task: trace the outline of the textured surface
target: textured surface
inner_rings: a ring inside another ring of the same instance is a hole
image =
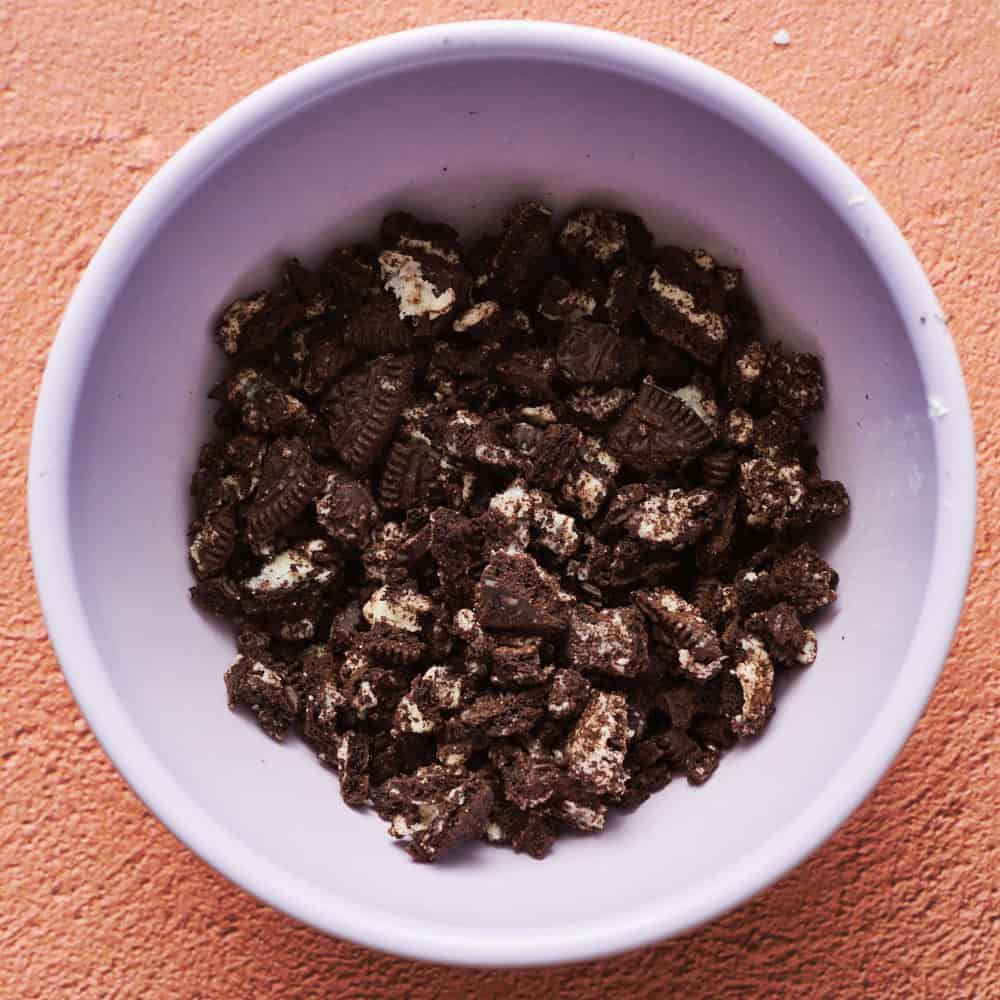
[[[815,0],[593,4],[565,0],[534,5],[295,3],[159,4],[12,0],[0,9],[0,229],[6,260],[0,272],[0,402],[0,516],[3,526],[0,658],[5,666],[0,836],[0,995],[14,997],[268,997],[663,996],[987,997],[1000,995],[997,870],[1000,791],[988,765],[1000,716],[994,637],[999,596],[1000,340],[993,327],[1000,303],[994,239],[1000,192],[996,158],[1000,87],[991,68],[1000,34],[997,7],[971,0]],[[149,815],[105,759],[60,678],[33,595],[25,518],[24,479],[33,404],[46,350],[77,278],[116,216],[168,155],[240,96],[304,61],[362,38],[423,23],[480,16],[525,16],[582,21],[663,42],[712,63],[778,101],[832,145],[873,189],[910,239],[940,296],[959,347],[975,410],[981,476],[976,568],[959,638],[924,719],[879,789],[827,845],[781,883],[734,913],[684,938],[609,961],[553,970],[494,972],[437,968],[391,958],[324,937],[260,905],[202,865]],[[777,48],[770,39],[782,27],[792,44]]]

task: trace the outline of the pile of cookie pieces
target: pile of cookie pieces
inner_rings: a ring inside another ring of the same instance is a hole
[[[417,859],[429,862],[462,841],[479,838],[542,858],[561,831],[601,831],[610,807],[634,808],[680,773],[700,785],[735,741],[760,734],[772,712],[776,673],[809,665],[816,657],[816,636],[804,621],[836,597],[837,576],[805,538],[814,525],[848,510],[844,486],[822,479],[802,421],[824,403],[818,359],[761,342],[758,315],[741,286],[741,275],[702,251],[656,246],[639,217],[606,209],[578,209],[557,228],[547,208],[529,201],[512,207],[498,232],[464,251],[453,228],[396,212],[383,221],[377,244],[337,248],[315,272],[290,259],[277,288],[234,302],[223,314],[216,335],[231,367],[211,396],[219,402],[216,435],[202,450],[192,488],[197,513],[189,534],[197,604],[237,625],[239,657],[225,675],[230,705],[249,707],[264,731],[279,741],[293,727],[339,776],[343,799],[353,807],[370,803]]]

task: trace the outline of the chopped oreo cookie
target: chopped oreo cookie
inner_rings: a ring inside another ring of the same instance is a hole
[[[583,320],[565,323],[559,342],[556,357],[561,375],[572,384],[606,386],[626,384],[639,373],[642,356],[642,345],[618,334],[610,326]]]
[[[407,355],[385,355],[346,375],[335,384],[323,409],[329,423],[333,449],[355,474],[367,471],[380,456],[391,439],[402,412],[409,402],[414,370],[413,358]]]
[[[642,616],[636,608],[630,607],[595,610],[583,603],[579,603],[571,616],[566,647],[567,661],[580,673],[593,673],[632,678],[643,673],[648,668],[647,638]]]
[[[676,247],[665,247],[657,253],[643,293],[639,300],[639,309],[652,334],[665,340],[689,354],[700,364],[711,365],[717,361],[726,346],[733,324],[726,305],[728,277],[726,272],[716,267],[714,260],[702,251],[686,251]]]
[[[522,201],[472,248],[448,225],[396,211],[385,218],[374,242],[333,248],[316,270],[286,260],[274,288],[245,296],[223,310],[214,332],[228,369],[210,396],[219,403],[214,436],[200,451],[191,483],[192,512],[186,540],[198,608],[233,625],[238,657],[224,674],[228,701],[276,741],[296,732],[338,779],[341,797],[352,808],[372,807],[415,860],[428,863],[475,840],[543,859],[562,835],[600,833],[615,811],[634,810],[678,775],[702,785],[737,741],[765,737],[784,671],[812,666],[819,652],[811,616],[836,600],[839,578],[809,540],[816,525],[849,512],[844,484],[823,478],[805,425],[824,405],[820,359],[767,341],[739,270],[720,265],[707,251],[656,245],[641,219],[625,211],[585,205],[559,221],[538,201]]]
[[[663,389],[647,377],[640,386],[636,397],[612,429],[608,439],[609,448],[627,465],[639,472],[660,472],[669,470],[684,460],[698,455],[713,441],[713,432],[701,415],[677,394]]]
[[[675,652],[680,671],[697,681],[707,681],[719,673],[726,661],[718,635],[696,607],[667,587],[636,593],[636,603],[657,629],[653,636]]]
[[[491,785],[479,776],[458,774],[439,765],[431,765],[421,768],[411,775],[401,774],[386,781],[378,787],[373,797],[373,804],[380,817],[390,822],[390,833],[394,838],[408,838],[408,850],[415,860],[429,862],[464,841],[477,839],[485,834],[494,797]]]
[[[564,751],[569,772],[589,793],[598,797],[607,796],[612,802],[624,794],[627,780],[624,764],[628,742],[627,701],[623,694],[598,690],[594,692],[572,731]]]

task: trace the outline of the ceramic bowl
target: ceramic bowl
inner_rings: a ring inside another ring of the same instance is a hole
[[[766,99],[717,71],[667,49],[614,34],[557,24],[481,22],[427,28],[366,43],[308,64],[258,91],[200,133],[155,176],[115,225],[79,283],[52,350],[37,410],[30,471],[31,536],[39,591],[57,656],[85,716],[117,767],[149,807],[200,857],[257,897],[325,931],[389,951],[443,962],[512,965],[592,958],[676,934],[739,904],[796,865],[838,827],[883,775],[920,716],[947,654],[966,587],[974,535],[974,462],[970,415],[954,347],[929,284],[899,231],[854,174],[810,132]],[[713,780],[698,790],[678,781],[600,836],[562,840],[545,863],[485,847],[430,867],[412,863],[373,814],[344,807],[333,778],[301,743],[273,744],[243,715],[227,711],[221,674],[233,658],[233,637],[190,605],[185,532],[190,513],[187,483],[213,408],[204,396],[222,368],[210,331],[222,304],[273,280],[277,261],[292,253],[316,262],[326,247],[371,235],[383,213],[398,207],[450,222],[470,237],[520,196],[538,196],[558,211],[586,202],[634,208],[662,240],[705,247],[723,262],[743,268],[771,336],[823,356],[830,402],[814,426],[825,475],[847,482],[853,513],[825,538],[825,554],[841,573],[841,599],[819,624],[819,660],[790,683],[763,738],[728,755]]]

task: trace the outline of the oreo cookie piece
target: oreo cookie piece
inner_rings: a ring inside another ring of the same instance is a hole
[[[635,596],[637,606],[654,624],[662,629],[662,633],[676,650],[679,668],[685,674],[700,682],[704,682],[716,676],[725,664],[726,659],[718,636],[696,607],[668,588],[660,588],[655,590],[638,592]]]
[[[385,251],[379,256],[379,267],[384,289],[395,298],[397,318],[418,328],[453,313],[464,290],[465,281],[457,255],[448,250],[442,250],[429,243],[422,247],[417,240]]]
[[[496,289],[498,297],[506,301],[516,301],[539,287],[547,276],[546,260],[551,252],[550,239],[552,211],[537,202],[525,201],[513,206],[504,218],[501,236],[489,263],[485,286]]]
[[[545,352],[538,350],[528,350],[515,353],[496,365],[496,377],[518,397],[525,400],[549,402],[556,400],[557,396],[554,384],[554,379],[557,373],[557,363],[555,358]]]
[[[822,408],[823,404],[823,380],[819,359],[814,355],[806,353],[787,354],[779,345],[773,345],[766,353],[761,390],[762,402],[770,408],[788,413],[796,419],[800,419],[809,413]]]
[[[755,736],[761,732],[773,711],[773,696],[774,668],[770,657],[762,641],[752,635],[739,638],[731,672],[740,685],[741,697],[738,711],[730,720],[731,729],[740,737]]]
[[[686,491],[679,488],[666,489],[636,484],[620,489],[608,510],[601,535],[612,537],[621,531],[639,542],[652,547],[662,547],[675,551],[687,548],[703,536],[718,517],[718,496],[710,490],[701,489]]]
[[[382,475],[379,491],[379,500],[384,510],[405,510],[427,501],[440,476],[440,456],[429,446],[419,439],[412,438],[408,440],[396,440],[388,453]]]
[[[595,673],[621,677],[635,677],[643,673],[648,667],[647,638],[642,616],[635,607],[619,607],[597,610],[580,603],[573,610],[569,624],[566,651],[568,661],[579,674]]]
[[[258,485],[246,510],[246,529],[248,543],[254,548],[267,547],[276,534],[294,521],[312,502],[323,488],[324,478],[322,470],[312,458],[309,450],[302,438],[277,438],[268,448],[261,466]]]
[[[588,319],[598,311],[598,299],[596,289],[576,288],[563,277],[555,276],[548,281],[541,292],[538,311],[544,318],[557,322],[568,322]]]
[[[641,292],[647,278],[645,266],[638,261],[632,260],[616,268],[611,274],[605,306],[610,324],[617,329],[623,329],[636,313]]]
[[[266,376],[251,368],[243,368],[226,381],[221,390],[223,399],[239,410],[244,427],[252,433],[268,435],[291,433],[308,429],[311,419],[308,408],[296,397],[282,390]]]
[[[528,475],[529,482],[550,491],[559,489],[566,478],[574,459],[583,443],[583,435],[577,428],[563,424],[555,423],[545,427],[544,431],[535,437],[531,449],[531,463]]]
[[[712,430],[694,410],[677,396],[647,380],[643,382],[636,397],[613,428],[608,439],[609,448],[627,465],[640,472],[654,472],[668,469],[679,461],[696,456],[710,445],[713,439]]]
[[[590,793],[598,797],[619,798],[624,794],[628,775],[624,765],[628,743],[627,704],[625,695],[597,690],[593,693],[567,741],[564,751],[569,773]]]
[[[391,292],[384,289],[376,289],[360,300],[348,317],[345,334],[345,344],[360,352],[369,355],[380,355],[390,352],[407,352],[414,347],[414,328],[400,313],[399,301]]]
[[[588,704],[593,689],[591,684],[579,671],[572,668],[565,668],[555,672],[549,689],[547,709],[550,716],[559,720],[576,718]]]
[[[302,300],[294,288],[287,285],[272,293],[261,291],[242,299],[235,300],[224,310],[215,330],[215,340],[226,354],[233,357],[254,354],[265,350],[273,345],[275,341],[311,317],[307,312],[308,304]]]
[[[760,636],[772,657],[783,666],[792,667],[810,666],[815,661],[817,653],[817,640],[815,631],[803,625],[795,608],[785,602],[780,602],[762,612],[757,612],[747,618],[746,627]]]
[[[634,378],[639,373],[642,351],[641,344],[619,335],[611,326],[583,320],[577,320],[566,324],[560,337],[556,357],[556,362],[562,375],[572,384],[605,386],[622,385]]]
[[[336,471],[328,474],[315,503],[317,520],[330,536],[342,544],[360,548],[365,546],[376,523],[379,511],[372,494],[365,485],[344,472]]]
[[[251,710],[262,730],[277,741],[283,740],[301,705],[299,694],[288,676],[288,667],[265,650],[261,650],[250,656],[242,655],[226,672],[225,683],[230,709],[245,706]]]
[[[379,787],[373,798],[376,811],[382,819],[390,821],[389,833],[394,837],[408,840],[407,850],[416,861],[429,862],[465,841],[479,838],[485,833],[494,796],[490,785],[477,777],[458,777],[437,764],[419,768],[415,773],[392,778]]]
[[[214,576],[223,571],[235,547],[237,531],[237,521],[235,509],[231,506],[222,506],[191,525],[189,554],[196,577],[201,580]]]
[[[522,552],[496,551],[483,571],[476,589],[476,618],[485,630],[547,636],[560,633],[567,629],[569,608],[573,599],[559,589],[557,581],[542,569],[532,557]]]
[[[635,396],[634,390],[622,387],[617,387],[603,391],[591,386],[584,386],[568,396],[566,402],[569,411],[577,417],[589,423],[602,424],[620,415],[624,409]]]
[[[363,473],[379,458],[392,436],[402,412],[410,401],[414,372],[414,359],[407,355],[386,355],[376,359],[357,372],[347,375],[336,384],[324,408],[329,424],[333,448],[354,474]]]
[[[639,302],[639,310],[653,335],[664,339],[688,353],[701,364],[710,365],[715,363],[726,346],[733,323],[726,310],[727,277],[715,265],[711,257],[699,251],[685,251],[676,247],[666,247],[657,252],[646,286]]]
[[[571,212],[559,233],[557,242],[560,251],[573,261],[584,272],[606,272],[631,257],[643,258],[648,252],[652,238],[638,217],[627,213],[600,208],[584,207]]]

